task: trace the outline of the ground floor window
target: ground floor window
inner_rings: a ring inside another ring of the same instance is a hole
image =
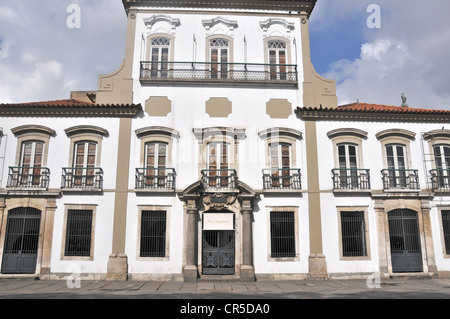
[[[143,210],[141,214],[140,250],[140,257],[166,257],[166,231],[167,215],[166,211],[153,211]]]
[[[270,214],[270,242],[271,246],[270,253],[272,258],[294,257],[296,256],[295,237],[295,219],[294,212],[290,211],[271,211]]]
[[[342,211],[340,215],[341,215],[341,225],[342,247],[342,253],[343,257],[358,257],[367,256],[366,243],[365,232],[365,228],[364,211]]]
[[[445,254],[450,255],[450,210],[443,210],[441,211],[442,221],[442,226],[444,239],[445,249]]]
[[[77,257],[87,257],[91,256],[92,226],[93,214],[93,210],[75,209],[69,209],[67,212],[67,224],[66,229],[65,252],[64,256]]]

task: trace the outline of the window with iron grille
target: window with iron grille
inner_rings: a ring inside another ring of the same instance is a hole
[[[141,220],[140,248],[140,257],[165,257],[166,253],[166,211],[142,211]]]
[[[271,257],[274,258],[291,257],[295,257],[296,253],[295,244],[295,225],[294,212],[270,212],[270,225],[271,247]]]
[[[441,211],[442,221],[443,231],[445,247],[445,252],[446,254],[450,254],[450,210],[443,210]]]
[[[92,220],[93,212],[92,210],[74,210],[70,209],[72,210],[68,210],[67,221],[66,235],[65,248],[65,256],[89,257],[91,253]]]
[[[367,256],[366,245],[364,211],[356,211],[346,212],[342,211],[340,215],[341,215],[341,224],[342,246],[342,253],[344,257],[358,257]]]

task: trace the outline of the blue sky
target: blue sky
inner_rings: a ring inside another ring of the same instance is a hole
[[[310,34],[312,61],[317,72],[336,81],[339,105],[357,101],[400,106],[402,93],[406,94],[409,106],[445,109],[450,109],[450,20],[447,16],[450,11],[450,1],[428,0],[424,6],[421,0],[318,0],[310,21]],[[1,0],[0,5],[0,103],[37,101],[69,98],[70,91],[96,89],[98,76],[115,71],[123,60],[126,26],[126,17],[120,0]],[[81,29],[70,29],[66,27],[67,8],[72,3],[79,4],[82,10]],[[366,8],[371,4],[377,4],[381,10],[381,29],[369,29],[366,22],[369,15]]]

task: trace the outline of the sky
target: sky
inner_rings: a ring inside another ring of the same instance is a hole
[[[450,109],[450,24],[447,16],[450,11],[450,1],[428,0],[425,6],[423,1],[411,0],[318,0],[310,20],[310,34],[312,62],[317,72],[324,77],[335,80],[339,105],[359,102],[393,105],[401,105],[401,94],[405,94],[409,107]],[[119,67],[124,57],[126,25],[126,19],[121,0],[0,0],[0,103],[33,102],[70,98],[70,91],[96,90],[99,75],[113,72]],[[77,4],[80,9],[80,25],[70,29],[67,23],[73,15],[71,4]],[[375,5],[380,11],[367,10]]]

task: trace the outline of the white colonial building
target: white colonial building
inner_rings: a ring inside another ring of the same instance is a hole
[[[115,73],[100,76],[97,91],[73,92],[69,100],[0,105],[0,212],[2,216],[0,234],[0,276],[38,276],[42,278],[63,278],[79,271],[83,278],[121,280],[169,279],[191,281],[201,278],[220,278],[241,280],[346,277],[363,277],[376,273],[391,275],[445,276],[450,269],[450,173],[450,131],[444,127],[450,122],[450,111],[444,111],[362,104],[338,106],[334,82],[320,77],[311,64],[308,23],[316,1],[236,1],[230,4],[215,0],[196,2],[183,0],[167,1],[123,0],[128,22],[124,62]]]

